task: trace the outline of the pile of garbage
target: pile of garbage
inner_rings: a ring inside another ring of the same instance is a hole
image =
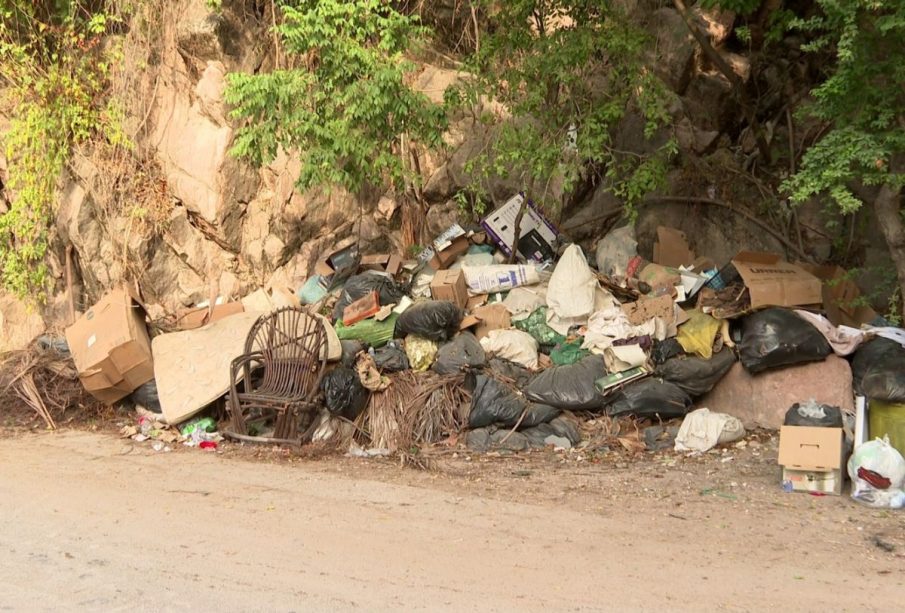
[[[832,425],[854,442],[854,390],[871,405],[870,428],[863,428],[855,445],[867,441],[867,433],[889,437],[892,449],[905,447],[905,331],[888,325],[860,300],[856,288],[841,268],[788,262],[776,254],[742,251],[727,263],[696,255],[683,232],[660,226],[650,261],[639,255],[632,225],[615,229],[599,240],[592,256],[568,241],[520,194],[474,226],[454,224],[414,259],[394,254],[360,254],[354,241],[339,245],[317,264],[314,275],[298,288],[262,290],[237,302],[214,300],[182,315],[173,323],[179,331],[149,339],[129,294],[122,291],[107,301],[126,309],[116,323],[133,339],[131,343],[86,343],[98,326],[79,321],[66,335],[84,384],[99,400],[117,402],[151,379],[156,379],[162,415],[170,424],[185,421],[224,397],[230,389],[230,362],[247,350],[246,340],[259,315],[284,306],[302,307],[327,322],[329,364],[320,384],[320,412],[309,424],[310,440],[339,440],[366,452],[390,452],[441,441],[465,443],[475,449],[570,448],[581,444],[581,420],[595,418],[644,420],[659,426],[674,418],[680,426],[665,429],[676,451],[698,453],[743,437],[747,428],[785,426],[789,408],[814,401],[818,407],[833,407],[846,419]],[[518,240],[514,235],[515,219],[525,203]],[[268,424],[262,423],[256,433],[268,437]]]

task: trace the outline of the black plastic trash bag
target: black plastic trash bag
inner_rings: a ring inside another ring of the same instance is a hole
[[[651,353],[651,358],[654,364],[662,364],[670,359],[684,354],[685,352],[681,345],[674,336],[663,341],[655,341]]]
[[[526,387],[534,377],[534,373],[523,366],[517,363],[507,359],[498,357],[491,357],[488,361],[487,368],[499,375],[513,381],[516,386],[521,389]]]
[[[156,380],[154,379],[140,386],[129,395],[132,402],[145,408],[150,411],[157,413],[161,413],[162,409],[160,404]]]
[[[736,360],[736,356],[730,348],[724,347],[720,352],[716,353],[709,359],[689,355],[670,358],[655,368],[654,375],[677,386],[691,396],[696,397],[702,396],[713,389],[716,384],[729,371]]]
[[[519,429],[529,428],[550,421],[559,415],[560,411],[553,407],[541,404],[531,403],[516,391],[505,384],[483,374],[471,374],[465,381],[472,394],[472,402],[469,418],[469,428],[480,428],[495,424],[508,428],[515,427],[524,411],[525,415],[519,425]]]
[[[812,400],[805,403],[795,403],[786,413],[783,424],[790,426],[843,428],[843,421],[841,409],[835,406],[820,404]]]
[[[616,394],[607,408],[607,414],[612,416],[625,415],[633,415],[639,417],[658,417],[662,419],[684,416],[693,402],[688,394],[674,384],[655,378],[646,378],[629,384]]]
[[[461,332],[454,339],[440,347],[433,365],[433,370],[442,375],[459,373],[465,368],[473,368],[480,367],[486,364],[486,354],[476,337],[471,332]]]
[[[859,348],[854,355],[852,363],[853,384],[856,391],[870,399],[894,403],[905,403],[905,349],[895,341],[881,337],[873,339]]]
[[[340,366],[331,371],[324,376],[321,386],[325,396],[325,406],[331,414],[344,417],[350,420],[356,419],[366,406],[369,398],[368,390],[362,385],[358,375],[355,371],[344,366]]]
[[[385,346],[375,350],[373,356],[375,364],[381,373],[392,373],[407,370],[410,368],[408,357],[404,350],[394,341],[392,341]]]
[[[463,317],[463,312],[456,304],[446,301],[434,301],[430,300],[415,303],[402,313],[397,321],[395,328],[395,338],[403,338],[411,334],[437,342],[447,341],[457,333]]]
[[[357,356],[360,352],[367,350],[367,344],[361,341],[355,340],[340,340],[341,344],[342,352],[340,360],[342,365],[348,368],[353,368],[355,364]]]
[[[605,401],[595,387],[595,381],[607,374],[603,356],[592,355],[572,364],[549,368],[536,375],[525,390],[526,397],[531,401],[550,405],[561,409],[576,410],[591,410],[600,409],[605,406]]]
[[[744,319],[742,326],[742,337],[739,347],[740,360],[745,368],[751,373],[758,373],[769,369],[796,364],[823,360],[832,352],[832,348],[819,330],[793,312],[785,309],[771,308],[750,315]]]
[[[333,311],[333,320],[341,320],[346,307],[357,300],[376,290],[379,295],[379,303],[383,306],[394,303],[398,303],[406,293],[405,286],[397,284],[394,280],[381,273],[371,271],[350,277],[343,287],[342,291]]]

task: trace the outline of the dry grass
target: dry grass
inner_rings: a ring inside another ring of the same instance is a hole
[[[354,437],[360,444],[375,448],[381,448],[414,457],[413,448],[438,442],[457,433],[466,425],[470,396],[463,389],[464,375],[441,376],[433,373],[415,374],[408,370],[390,375],[391,385],[385,392],[373,394],[366,409],[356,422],[357,430]]]
[[[7,353],[0,357],[0,406],[8,416],[16,416],[18,412],[33,411],[44,423],[48,429],[56,429],[58,422],[65,417],[88,416],[98,417],[107,409],[87,393],[78,378],[78,374],[72,361],[51,349],[41,349],[33,342],[29,349]]]

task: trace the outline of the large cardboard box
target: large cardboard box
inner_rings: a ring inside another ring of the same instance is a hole
[[[460,269],[456,270],[441,270],[437,272],[431,281],[430,287],[432,298],[436,300],[443,300],[452,302],[456,304],[461,308],[465,308],[468,300],[468,292],[464,272]]]
[[[66,338],[82,384],[89,393],[105,404],[113,404],[153,378],[154,374],[151,345],[146,326],[144,313],[125,289],[117,289],[106,295],[66,330]]]
[[[796,426],[781,426],[778,462],[783,468],[782,483],[784,488],[793,491],[814,492],[841,495],[845,477],[845,467],[844,430],[839,428],[804,427]]]
[[[554,259],[556,254],[554,246],[558,235],[553,225],[542,216],[530,200],[519,225],[519,239],[515,239],[515,220],[525,199],[522,194],[517,194],[481,221],[481,226],[506,255],[510,255],[514,246],[518,254],[527,260],[540,262]]]
[[[817,277],[798,266],[785,261],[777,254],[761,252],[739,252],[732,262],[749,291],[752,309],[769,306],[789,307],[821,304],[823,299],[822,284]]]

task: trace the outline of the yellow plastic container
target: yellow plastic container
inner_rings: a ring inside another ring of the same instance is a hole
[[[890,444],[905,456],[905,404],[896,404],[871,400],[868,411],[870,440],[888,436]]]

